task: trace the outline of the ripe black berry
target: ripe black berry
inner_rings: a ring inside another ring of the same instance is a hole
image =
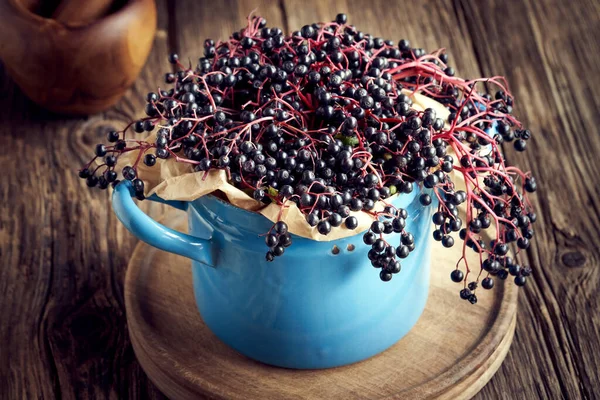
[[[127,166],[123,168],[122,173],[124,178],[128,180],[132,180],[136,178],[136,174],[135,170],[131,167],[129,166]]]
[[[380,271],[380,279],[385,282],[390,281],[392,278],[392,273],[389,272],[385,270],[381,270],[383,271]]]
[[[332,227],[338,227],[342,224],[343,220],[341,216],[337,213],[333,213],[329,216],[328,220]]]
[[[151,167],[152,166],[154,166],[156,162],[156,158],[155,155],[151,154],[146,154],[144,158],[144,164]]]
[[[407,257],[410,253],[410,251],[408,247],[404,245],[400,246],[396,249],[396,254],[399,258],[403,259]]]
[[[314,214],[308,214],[306,217],[307,222],[309,225],[314,227],[315,226],[319,223],[319,218]]]
[[[345,223],[346,228],[353,230],[357,228],[358,224],[358,220],[353,216],[349,216],[351,217],[346,218]]]
[[[272,250],[272,251],[275,256],[279,256],[283,255],[285,250],[283,246],[279,245],[276,245]]]
[[[98,182],[98,178],[95,176],[90,176],[88,177],[87,178],[86,183],[88,187],[94,187],[96,186]]]
[[[282,221],[278,221],[274,226],[274,229],[278,234],[282,235],[288,232],[288,227],[286,223]]]
[[[80,178],[85,179],[89,177],[91,173],[89,169],[85,168],[83,169],[81,169],[78,174]]]
[[[427,206],[431,204],[432,203],[432,199],[430,195],[428,194],[422,194],[419,199],[421,204],[424,206]]]
[[[102,144],[98,144],[95,149],[95,153],[97,157],[103,157],[105,154],[106,156],[107,149],[106,151],[106,146]]]
[[[457,283],[462,281],[464,277],[463,272],[457,269],[455,270],[453,270],[450,276],[452,281]]]
[[[110,142],[115,142],[119,140],[119,133],[115,131],[109,131],[107,135],[107,140]]]
[[[105,172],[104,175],[105,178],[108,183],[112,183],[116,181],[118,176],[118,174],[113,170],[109,170]]]
[[[460,297],[465,300],[469,299],[471,295],[471,291],[469,289],[465,288],[460,291]]]
[[[317,226],[318,232],[323,235],[326,235],[330,233],[331,229],[331,225],[328,221],[324,220],[324,221],[319,222]]]
[[[371,226],[371,230],[376,234],[380,234],[384,232],[385,227],[383,223],[379,221],[374,221]]]
[[[514,281],[517,286],[524,286],[526,282],[527,278],[526,277],[521,275],[522,276],[519,276],[515,277]]]
[[[482,280],[482,287],[485,289],[492,289],[494,285],[494,282],[492,278],[491,277],[487,277]]]

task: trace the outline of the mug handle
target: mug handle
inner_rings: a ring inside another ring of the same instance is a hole
[[[154,247],[192,259],[208,266],[214,266],[210,249],[211,245],[210,240],[199,238],[173,230],[155,221],[138,208],[132,198],[134,194],[130,181],[123,181],[115,186],[112,197],[112,203],[113,209],[118,218],[128,230],[138,238]],[[181,210],[186,210],[187,203],[180,201],[168,201],[156,198],[156,200]]]

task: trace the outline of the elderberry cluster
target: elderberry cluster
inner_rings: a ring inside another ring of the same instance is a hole
[[[136,162],[121,169],[122,178],[131,181],[138,199],[144,197],[144,184],[137,170],[140,162],[153,167],[162,158],[190,164],[197,173],[206,174],[215,169],[225,170],[230,183],[266,205],[272,203],[285,207],[294,203],[322,236],[336,229],[357,230],[358,220],[350,212],[365,212],[375,220],[362,239],[372,247],[368,255],[373,266],[380,269],[380,280],[388,281],[401,270],[400,259],[406,258],[415,247],[414,236],[405,230],[408,213],[389,204],[389,197],[427,188],[418,198],[423,207],[436,203],[434,238],[447,247],[455,245],[452,233],[459,232],[466,246],[489,255],[482,271],[501,277],[501,271],[514,265],[507,262],[508,243],[515,241],[521,249],[534,234],[529,225],[536,219],[527,200],[517,191],[516,180],[520,180],[528,192],[536,189],[535,178],[506,166],[498,144],[513,140],[516,150],[523,150],[532,133],[522,129],[512,114],[513,99],[503,83],[493,78],[484,82],[501,87],[494,98],[475,89],[480,80],[466,81],[456,77],[444,51],[429,53],[402,40],[397,43],[367,34],[348,24],[346,16],[340,13],[332,23],[307,25],[287,36],[278,28],[269,28],[262,17],[249,18],[248,26],[224,41],[204,40],[204,54],[193,69],[173,54],[168,58],[176,71],[165,74],[165,82],[172,87],[147,94],[146,117],[133,122],[121,132],[110,131],[107,145],[97,145],[94,159],[79,172],[89,186],[103,189],[120,181],[116,167],[121,154],[138,151]],[[268,247],[266,259],[271,261],[293,243],[286,223],[278,221],[264,239]],[[413,104],[414,91],[444,104],[450,116],[441,116],[432,108],[421,109]],[[493,225],[498,229],[495,242],[486,244],[480,231]],[[450,174],[455,173],[465,178],[466,190],[457,190]],[[400,245],[396,248],[383,238],[386,233],[400,235]],[[518,284],[525,282],[526,269],[513,267]],[[462,227],[458,206],[466,207],[468,229]],[[131,137],[131,132],[153,134],[152,142]],[[453,281],[462,281],[465,275],[458,268],[452,275]],[[482,280],[482,287],[494,286],[489,276]],[[386,204],[383,211],[376,207],[379,202]]]
[[[291,236],[288,230],[287,224],[282,221],[278,221],[267,235],[265,238],[265,242],[270,249],[267,253],[265,258],[269,261],[273,261],[274,257],[283,255],[285,248],[290,246],[292,242]]]
[[[401,266],[400,261],[395,258],[404,259],[415,249],[415,241],[414,237],[411,233],[405,232],[406,220],[408,214],[406,210],[401,208],[394,210],[388,207],[384,213],[384,222],[378,220],[374,221],[369,229],[363,236],[364,243],[371,246],[368,255],[373,267],[381,269],[379,278],[383,281],[388,281],[392,279],[392,275],[401,272]],[[392,233],[401,234],[400,245],[396,248],[383,239],[383,234],[390,234]]]

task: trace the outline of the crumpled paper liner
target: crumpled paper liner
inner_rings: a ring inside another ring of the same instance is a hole
[[[155,166],[149,167],[142,162],[138,164],[137,169],[138,177],[145,182],[145,196],[155,195],[165,200],[193,201],[205,195],[215,192],[220,191],[232,205],[251,211],[258,212],[273,222],[284,221],[288,226],[290,233],[317,241],[331,241],[355,235],[368,229],[372,223],[374,217],[364,212],[350,212],[358,221],[358,227],[351,231],[343,225],[334,229],[327,235],[322,235],[318,232],[316,227],[311,227],[306,221],[304,216],[294,202],[288,201],[284,204],[284,208],[274,203],[267,205],[255,200],[243,191],[230,184],[227,179],[227,174],[225,170],[211,170],[207,173],[194,171],[193,166],[187,163],[178,162],[172,157],[166,160],[158,159]],[[419,94],[403,90],[413,100],[413,108],[421,111],[427,108],[435,109],[438,118],[447,119],[449,112],[443,105],[434,100]],[[132,165],[138,157],[139,152],[133,151],[123,155],[119,161],[121,165]],[[375,204],[375,211],[382,211],[386,205],[381,201]],[[156,135],[151,135],[146,141],[153,143]],[[385,201],[391,202],[399,195],[395,195]]]

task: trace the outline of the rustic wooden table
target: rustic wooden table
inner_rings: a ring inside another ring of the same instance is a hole
[[[204,37],[224,38],[243,24],[247,13],[256,8],[271,24],[289,31],[309,22],[330,20],[339,12],[347,12],[350,22],[369,32],[395,40],[406,38],[427,49],[446,47],[459,74],[468,77],[506,75],[518,100],[516,112],[535,134],[528,152],[518,155],[509,150],[508,161],[532,170],[541,187],[534,198],[538,211],[537,237],[527,259],[534,269],[534,277],[520,295],[518,321],[514,343],[502,367],[476,399],[597,398],[600,387],[600,258],[598,247],[600,220],[600,163],[596,160],[600,151],[600,67],[600,3],[594,0],[569,1],[551,0],[356,1],[173,1],[159,1],[159,29],[149,61],[132,89],[111,111],[79,119],[51,115],[29,102],[4,73],[0,74],[0,196],[0,398],[14,399],[33,398],[163,398],[138,365],[128,337],[123,298],[124,270],[136,240],[120,225],[110,209],[108,194],[86,189],[73,170],[84,161],[109,128],[121,126],[143,110],[144,93],[156,87],[169,67],[165,58],[172,50],[194,61],[201,52]],[[162,205],[144,204],[145,210],[155,217],[163,212]]]

